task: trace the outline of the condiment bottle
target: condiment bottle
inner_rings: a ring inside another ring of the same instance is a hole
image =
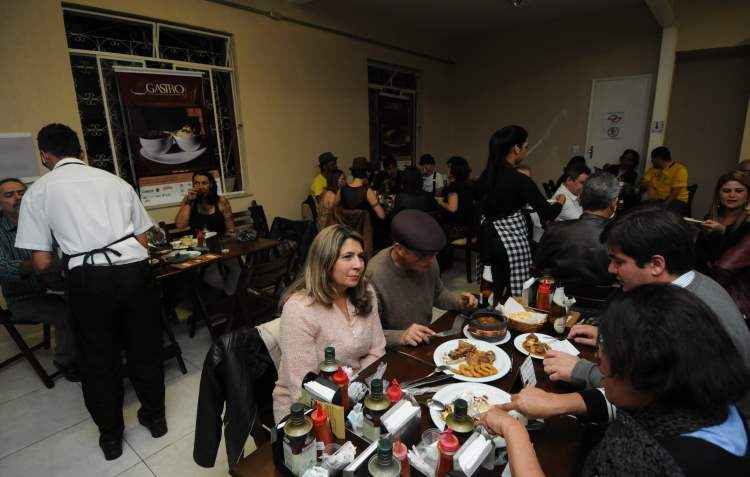
[[[393,454],[394,458],[398,461],[401,467],[400,477],[410,477],[410,467],[408,459],[408,451],[407,446],[398,439],[393,443]]]
[[[550,308],[552,302],[552,298],[555,286],[555,281],[550,270],[545,270],[541,278],[539,279],[536,297],[536,308],[548,311]]]
[[[198,247],[202,247],[204,246],[205,238],[205,232],[203,229],[199,229],[196,234],[196,238]]]
[[[291,407],[291,414],[283,429],[283,450],[284,464],[294,475],[301,476],[305,470],[315,465],[316,459],[316,452],[315,439],[313,431],[313,424],[311,419],[304,415],[304,409],[301,403],[294,403]]]
[[[463,445],[473,433],[475,427],[472,418],[468,414],[468,404],[466,400],[462,399],[456,399],[453,404],[453,412],[448,415],[445,420],[447,429],[450,429],[458,440],[461,445]]]
[[[369,394],[365,399],[363,405],[363,413],[364,417],[363,428],[363,436],[373,443],[380,438],[381,432],[381,417],[389,408],[391,404],[383,393],[383,381],[380,379],[373,379],[371,385]]]
[[[341,396],[341,405],[346,412],[349,406],[349,399],[348,390],[349,380],[348,376],[345,371],[340,367],[331,377],[332,381],[339,387]]]
[[[389,437],[384,437],[379,439],[377,450],[375,455],[371,457],[368,463],[368,467],[369,475],[373,477],[399,477],[401,470],[401,466],[399,461],[393,459],[393,446]]]
[[[339,369],[340,363],[336,360],[335,355],[335,348],[331,345],[327,345],[324,351],[324,360],[319,364],[320,375],[329,379],[331,379],[332,375]]]
[[[393,379],[388,387],[386,391],[386,395],[391,404],[394,404],[401,400],[403,396],[403,392],[397,380]]]
[[[461,446],[459,442],[450,429],[446,429],[440,436],[437,447],[438,447],[438,466],[434,477],[444,477],[453,470],[454,464],[454,456]]]
[[[333,442],[333,438],[330,423],[327,415],[321,404],[318,402],[315,409],[311,415],[316,442],[317,460],[321,462],[325,447],[325,446]]]
[[[489,298],[492,292],[493,283],[486,280],[483,277],[480,282],[480,290],[482,301],[481,308],[490,308]]]

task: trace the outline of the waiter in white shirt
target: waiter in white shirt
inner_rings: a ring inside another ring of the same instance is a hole
[[[566,200],[559,215],[554,219],[557,221],[576,220],[582,215],[583,210],[579,202],[579,197],[585,183],[591,172],[589,168],[584,164],[572,164],[565,169],[563,182],[556,191],[553,196],[564,195]]]
[[[123,417],[122,412],[123,394],[122,351],[126,353],[129,376],[141,404],[138,414],[138,421],[150,430],[153,438],[166,434],[164,373],[162,359],[162,328],[158,293],[150,286],[146,231],[154,226],[132,187],[120,178],[100,169],[90,167],[80,160],[81,148],[76,132],[64,125],[51,123],[40,130],[37,137],[43,165],[51,170],[29,188],[22,202],[15,247],[32,250],[32,263],[39,272],[47,269],[54,262],[53,243],[57,242],[67,264],[67,284],[74,333],[78,346],[84,401],[100,432],[99,444],[107,460],[117,459],[122,453]]]

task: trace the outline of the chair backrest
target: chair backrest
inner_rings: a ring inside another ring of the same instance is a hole
[[[697,191],[698,186],[697,184],[693,184],[687,187],[687,189],[689,194],[687,206],[687,215],[688,217],[692,217],[692,206],[694,197]]]
[[[269,253],[267,260],[254,262],[250,269],[250,276],[248,282],[248,287],[257,290],[271,289],[271,295],[275,296],[279,295],[286,279],[289,276],[291,267],[295,256],[295,249],[277,247],[277,253]]]
[[[548,199],[551,199],[555,191],[555,183],[553,180],[549,180],[543,183],[543,187],[545,194]]]
[[[316,234],[316,227],[314,223],[310,221],[292,220],[281,217],[276,217],[273,222],[269,233],[268,238],[276,240],[294,242],[297,253],[292,270],[296,270],[305,260],[310,246]]]
[[[236,234],[246,229],[250,228],[254,228],[254,222],[249,210],[242,211],[233,213],[233,218]]]
[[[315,199],[312,195],[308,195],[306,199],[302,202],[301,206],[302,210],[302,215],[303,219],[308,219],[305,214],[309,214],[309,219],[316,223],[317,219],[317,203]]]
[[[264,238],[269,237],[269,228],[266,215],[264,209],[262,205],[258,205],[254,199],[248,209],[248,210],[252,218],[254,227],[257,232],[259,237]]]
[[[280,340],[280,318],[276,318],[276,319],[260,324],[256,326],[262,339],[264,342],[271,358],[278,369],[281,357]]]

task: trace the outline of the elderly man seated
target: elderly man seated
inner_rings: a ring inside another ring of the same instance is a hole
[[[428,341],[434,333],[427,325],[431,324],[433,306],[443,309],[474,309],[478,302],[471,293],[456,294],[444,288],[435,256],[446,246],[446,238],[442,229],[430,215],[421,211],[410,209],[396,214],[391,225],[391,234],[394,244],[378,253],[367,265],[366,275],[376,290],[381,321],[388,346],[403,345],[415,346]]]
[[[534,268],[539,271],[550,269],[554,277],[563,282],[568,292],[584,287],[593,286],[605,286],[614,283],[615,277],[608,270],[609,258],[606,246],[600,242],[599,237],[606,224],[616,211],[620,186],[615,176],[605,172],[598,172],[589,177],[583,187],[580,197],[580,203],[584,213],[579,219],[555,223],[551,228],[546,231],[536,252]]]
[[[51,324],[55,329],[56,344],[53,363],[69,381],[80,381],[79,375],[75,360],[73,333],[69,325],[69,310],[64,300],[60,296],[46,294],[46,288],[34,273],[31,263],[31,253],[27,250],[19,249],[14,246],[22,198],[27,188],[23,182],[14,178],[0,179],[0,282],[4,298],[11,313],[11,320],[19,320]]]

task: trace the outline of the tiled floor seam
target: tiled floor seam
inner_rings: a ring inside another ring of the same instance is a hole
[[[175,444],[182,439],[195,431],[196,430],[192,429],[191,430],[179,436],[173,443],[167,444],[146,456],[142,456],[136,452],[132,445],[127,441],[127,437],[124,437],[123,441],[127,442],[129,447],[133,448],[134,451],[139,458],[141,458],[146,463],[146,459],[150,458],[161,452],[170,446]]]
[[[91,419],[92,418],[88,417],[80,421],[65,427],[48,435],[43,438],[30,443],[18,449],[3,456],[0,456],[0,462],[9,457],[22,451],[27,448],[46,440],[56,435]]]

